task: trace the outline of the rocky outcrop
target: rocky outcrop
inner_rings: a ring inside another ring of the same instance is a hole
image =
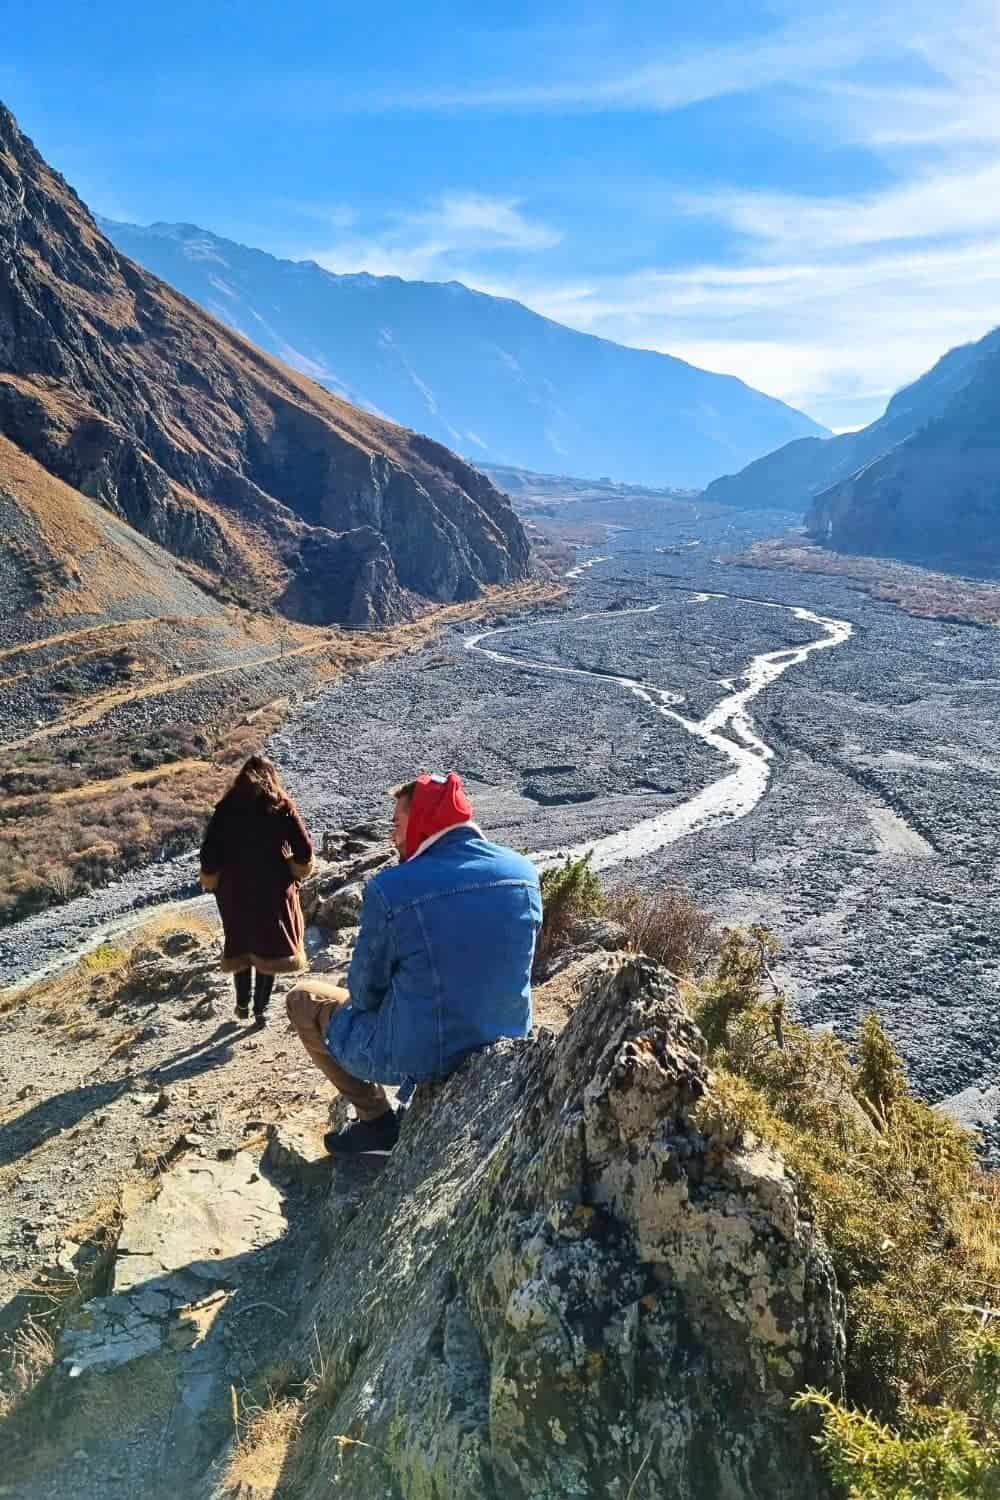
[[[266,1494],[406,1500],[614,1500],[789,1500],[827,1495],[804,1420],[790,1410],[790,1398],[809,1383],[841,1391],[844,1317],[829,1258],[799,1206],[794,1184],[778,1157],[751,1140],[736,1148],[701,1134],[693,1115],[710,1084],[702,1040],[665,972],[645,960],[608,956],[589,963],[587,987],[563,1031],[494,1045],[441,1086],[418,1090],[391,1158],[324,1163],[308,1121],[272,1127],[259,1165],[247,1148],[213,1163],[197,1136],[154,1196],[129,1206],[107,1294],[74,1312],[30,1406],[46,1442],[17,1450],[23,1495],[35,1500],[70,1474],[91,1476],[73,1495],[222,1497],[240,1394],[278,1378],[300,1407]]]
[[[314,1308],[320,1344],[330,1353],[325,1432],[351,1434],[373,1445],[346,1453],[339,1487],[359,1500],[384,1495],[555,1500],[559,1497],[790,1497],[823,1493],[803,1427],[789,1412],[789,1397],[809,1382],[839,1389],[843,1338],[840,1304],[828,1258],[799,1211],[793,1184],[778,1159],[762,1148],[723,1152],[692,1125],[692,1110],[708,1086],[701,1039],[662,972],[644,961],[608,961],[561,1035],[491,1048],[424,1103],[418,1096],[398,1150],[357,1216],[344,1223],[333,1193],[328,1210],[328,1268]],[[301,1492],[319,1497],[329,1479],[318,1474]]]
[[[968,383],[949,402],[940,416],[874,463],[815,497],[806,518],[807,530],[829,548],[993,576],[1000,570],[1000,351],[981,359]],[[1000,336],[993,335],[993,346],[1000,349]]]
[[[776,508],[802,512],[811,507],[807,525],[817,535],[823,534],[841,502],[836,496],[848,492],[855,479],[863,482],[867,466],[876,465],[929,424],[937,421],[977,376],[977,372],[1000,352],[1000,329],[995,329],[980,341],[950,350],[925,374],[893,396],[882,416],[864,428],[822,440],[804,437],[758,459],[740,471],[714,480],[704,492],[707,500],[744,507]]]
[[[519,580],[527,573],[528,541],[507,500],[486,478],[438,445],[350,406],[267,356],[116,252],[72,190],[46,164],[0,105],[0,431],[59,478],[101,503],[169,551],[223,577],[231,593],[254,605],[276,605],[297,618],[316,623],[376,624],[402,618],[422,600],[449,602],[473,598],[484,585]]]

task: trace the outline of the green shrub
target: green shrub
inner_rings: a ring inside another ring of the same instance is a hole
[[[568,945],[573,925],[582,918],[597,916],[603,912],[606,900],[597,876],[591,867],[591,851],[577,860],[567,858],[564,864],[543,871],[540,878],[543,913],[543,920],[536,947],[534,966],[535,974],[541,974],[554,957]]]
[[[970,1341],[963,1369],[968,1375],[967,1410],[949,1408],[912,1412],[902,1431],[885,1426],[869,1415],[841,1407],[819,1392],[804,1392],[795,1405],[819,1409],[823,1427],[817,1440],[835,1481],[844,1487],[851,1500],[986,1500],[1000,1498],[1000,1434],[996,1425],[1000,1400],[1000,1334],[983,1331]]]
[[[810,1031],[786,1018],[781,996],[767,990],[769,958],[775,953],[773,939],[758,931],[725,934],[717,969],[701,984],[687,987],[690,1004],[709,1041],[715,1084],[696,1116],[703,1131],[732,1146],[748,1131],[774,1144],[798,1179],[801,1200],[827,1241],[848,1312],[847,1395],[879,1421],[896,1424],[915,1408],[968,1410],[968,1332],[1000,1283],[1000,1179],[978,1167],[971,1135],[909,1093],[901,1063],[875,1016],[863,1023],[855,1056],[835,1036]]]
[[[857,1066],[855,1089],[857,1096],[875,1115],[880,1122],[885,1122],[899,1103],[904,1100],[908,1092],[905,1071],[875,1014],[870,1014],[864,1020],[859,1032]]]
[[[713,972],[698,990],[695,1008],[696,1018],[712,1053],[726,1046],[730,1038],[730,1026],[737,1016],[742,1016],[745,1022],[763,1021],[772,1030],[776,1020],[771,1009],[761,1010],[763,987],[766,976],[768,959],[777,956],[778,942],[764,929],[755,927],[748,931],[728,930],[723,934],[718,959]]]

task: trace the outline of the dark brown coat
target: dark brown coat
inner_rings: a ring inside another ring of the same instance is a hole
[[[201,878],[203,887],[215,893],[223,924],[225,943],[221,966],[224,972],[237,973],[252,967],[265,974],[295,973],[305,969],[304,926],[297,885],[313,868],[313,846],[297,812],[291,807],[271,811],[264,799],[242,800],[226,797],[219,803],[208,825],[201,851]],[[286,845],[292,850],[289,858],[281,852]]]

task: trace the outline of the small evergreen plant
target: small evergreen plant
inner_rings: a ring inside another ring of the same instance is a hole
[[[605,897],[598,878],[591,865],[591,850],[579,859],[568,858],[563,865],[550,868],[542,872],[540,879],[543,913],[543,921],[537,944],[534,965],[536,974],[542,973],[555,954],[567,945],[573,924],[582,919],[599,915],[604,911]]]
[[[794,1404],[819,1410],[823,1423],[817,1441],[834,1479],[852,1500],[973,1500],[997,1500],[1000,1495],[1000,1433],[997,1423],[1000,1400],[1000,1334],[985,1328],[970,1340],[963,1366],[969,1378],[965,1410],[950,1407],[912,1412],[901,1431],[884,1425],[868,1414],[843,1408],[819,1392],[805,1392]]]
[[[777,945],[762,929],[725,933],[717,966],[700,984],[688,983],[685,994],[708,1041],[713,1085],[695,1115],[702,1130],[726,1150],[751,1134],[774,1145],[798,1180],[800,1199],[826,1240],[848,1309],[847,1405],[812,1392],[801,1403],[822,1411],[821,1445],[835,1477],[851,1500],[1000,1500],[1000,1333],[993,1330],[994,1305],[1000,1300],[1000,1177],[979,1168],[973,1137],[909,1092],[903,1064],[876,1016],[864,1019],[854,1050],[827,1032],[816,1033],[789,1019],[771,981],[769,963]]]

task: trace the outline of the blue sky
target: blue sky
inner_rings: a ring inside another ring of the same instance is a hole
[[[1000,9],[994,0],[840,0],[725,0],[555,4],[384,0],[377,8],[320,0],[103,1],[98,8],[66,0],[31,7],[0,0],[9,17],[0,54],[0,99],[96,211],[137,222],[186,220],[281,255],[316,259],[329,268],[463,281],[520,300],[571,325],[737,374],[839,429],[871,420],[897,385],[916,376],[947,348],[1000,323]]]

